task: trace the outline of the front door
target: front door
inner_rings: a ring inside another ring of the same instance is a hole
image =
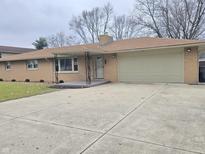
[[[99,79],[103,79],[104,77],[104,61],[102,56],[97,56],[96,59],[96,78]]]

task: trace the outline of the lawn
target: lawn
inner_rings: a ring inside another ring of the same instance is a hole
[[[54,91],[54,89],[49,88],[47,84],[35,83],[21,83],[15,82],[17,83],[11,82],[0,82],[0,102],[3,101],[14,99],[30,96],[40,94]]]

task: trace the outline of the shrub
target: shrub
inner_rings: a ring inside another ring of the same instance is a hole
[[[30,82],[30,79],[25,79],[25,82]]]
[[[62,80],[60,80],[59,83],[64,83],[64,81]]]
[[[41,83],[45,82],[43,81],[45,80],[40,80]]]
[[[12,79],[11,82],[16,82],[16,79]]]
[[[0,80],[0,81],[4,81],[1,77]]]

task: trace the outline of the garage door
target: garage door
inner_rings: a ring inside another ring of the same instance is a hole
[[[164,50],[152,51],[136,52],[122,53],[118,54],[118,77],[119,81],[124,82],[138,83],[139,82],[147,83],[160,82],[184,82],[184,62],[183,49],[166,50],[168,49]]]

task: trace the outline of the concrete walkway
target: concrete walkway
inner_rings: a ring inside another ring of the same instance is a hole
[[[175,85],[155,84],[145,85],[123,84],[108,84],[100,86],[86,89],[70,89],[32,97],[26,98],[0,103],[0,153],[3,154],[64,154],[82,153],[91,154],[133,154],[140,153],[153,154],[194,154],[205,153],[205,86]]]

